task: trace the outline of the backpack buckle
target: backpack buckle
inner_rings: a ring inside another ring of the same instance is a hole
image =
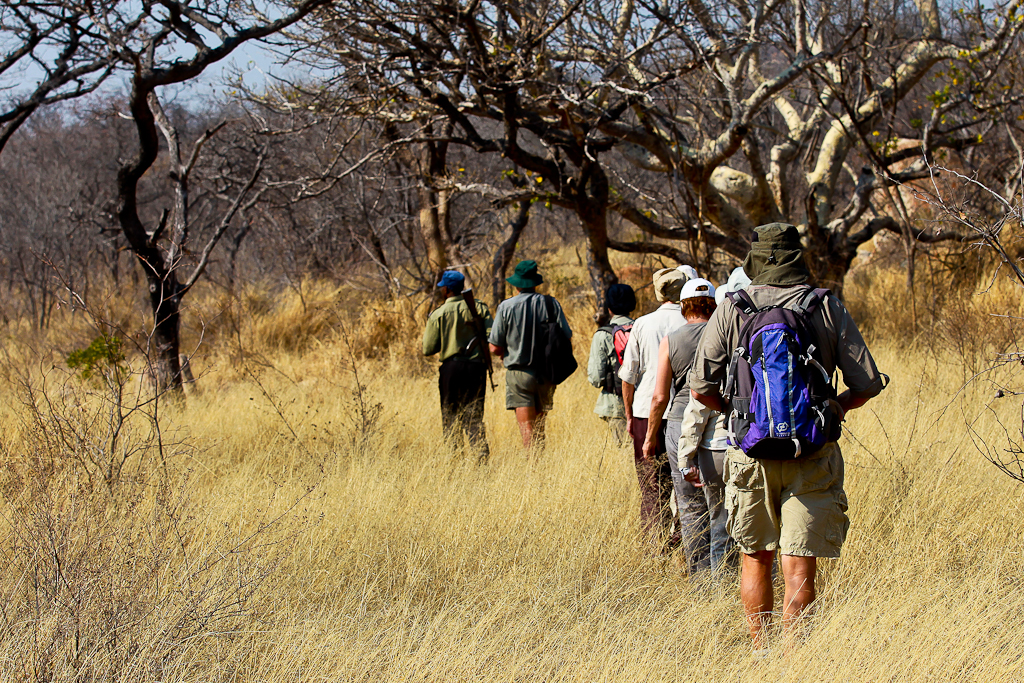
[[[733,351],[729,365],[726,382],[722,393],[725,400],[731,400],[733,388],[735,383],[738,358],[743,358],[747,360],[746,350],[741,346]]]
[[[823,366],[814,358],[809,354],[803,357],[803,361],[804,365],[813,366],[820,371],[826,383],[830,384],[831,380],[829,375]]]

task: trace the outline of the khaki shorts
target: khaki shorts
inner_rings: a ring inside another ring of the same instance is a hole
[[[506,409],[511,410],[518,408],[535,408],[540,412],[550,411],[553,407],[553,397],[556,385],[546,381],[527,371],[516,369],[508,369],[506,373]]]
[[[727,531],[742,552],[748,554],[766,550],[778,550],[784,555],[838,558],[849,527],[847,497],[844,490],[844,462],[838,445],[833,441],[808,458],[786,461],[753,460],[737,448],[727,449],[724,476],[726,483],[725,504],[728,514]]]

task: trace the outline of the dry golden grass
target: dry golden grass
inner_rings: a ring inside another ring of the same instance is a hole
[[[166,471],[150,446],[113,491],[86,486],[69,456],[41,447],[14,379],[6,381],[3,415],[5,466],[0,522],[4,619],[0,624],[0,676],[5,680],[318,681],[760,681],[1024,681],[1024,489],[982,459],[967,428],[999,449],[1006,439],[995,418],[1019,425],[1021,405],[1012,398],[995,400],[987,383],[961,389],[962,373],[953,361],[876,339],[872,348],[893,385],[851,418],[844,446],[852,528],[841,560],[822,562],[818,602],[799,642],[778,645],[767,662],[751,659],[735,582],[713,589],[691,585],[678,561],[648,560],[637,541],[637,500],[631,454],[611,446],[604,424],[591,412],[596,395],[582,369],[558,390],[545,453],[531,462],[523,458],[513,418],[503,410],[503,384],[486,398],[491,465],[479,468],[461,453],[441,445],[435,369],[415,358],[419,337],[413,322],[394,323],[405,337],[353,364],[350,347],[377,333],[371,319],[336,321],[326,302],[310,324],[307,344],[268,343],[241,357],[228,350],[195,358],[203,389],[183,407],[163,406]],[[580,275],[570,270],[553,288],[568,302],[578,357],[585,362],[592,327],[586,307],[570,293]],[[298,324],[293,300],[244,322],[261,333]],[[79,380],[51,383],[50,394],[82,392]],[[147,419],[136,415],[134,438],[152,445]],[[394,320],[415,320],[421,312],[404,310]],[[94,395],[70,406],[93,405]]]

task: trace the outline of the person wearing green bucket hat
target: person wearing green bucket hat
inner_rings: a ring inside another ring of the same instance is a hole
[[[529,290],[535,288],[544,282],[543,278],[538,271],[538,265],[536,261],[532,260],[523,260],[517,264],[512,275],[505,280],[514,287],[520,290]]]
[[[544,282],[535,260],[523,260],[517,264],[512,275],[505,280],[519,290],[519,294],[500,303],[495,311],[494,322],[489,338],[491,352],[502,358],[506,371],[506,408],[515,412],[524,446],[527,450],[543,446],[546,413],[552,409],[555,384],[543,376],[542,342],[540,335],[543,323],[555,319],[567,338],[571,338],[572,333],[561,306],[554,297],[538,294],[534,289]]]
[[[831,379],[838,368],[848,389],[834,398],[818,414],[821,425],[837,425],[845,413],[866,403],[886,386],[856,324],[842,303],[827,291],[811,288],[799,231],[793,225],[774,223],[758,227],[743,269],[752,283],[727,295],[710,318],[699,341],[689,376],[691,398],[728,416],[729,445],[725,454],[724,472],[727,530],[741,552],[741,597],[754,649],[762,653],[774,605],[772,570],[778,552],[784,580],[783,625],[787,633],[799,623],[799,617],[814,600],[817,557],[838,558],[849,527],[847,495],[844,490],[844,462],[837,441],[838,429],[829,429],[820,448],[803,448],[789,427],[806,409],[797,403],[800,395],[808,406],[811,394],[790,394],[801,364]],[[755,448],[746,436],[759,434],[764,412],[773,431]],[[743,394],[754,375],[749,368],[758,368],[765,388]],[[787,367],[775,359],[790,359]]]

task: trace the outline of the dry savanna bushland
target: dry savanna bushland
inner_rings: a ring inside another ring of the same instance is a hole
[[[323,680],[686,680],[1012,681],[1024,678],[1024,539],[1020,533],[1024,486],[988,462],[1019,443],[1020,399],[995,397],[995,386],[1012,386],[1016,361],[972,380],[971,358],[951,340],[961,333],[984,355],[1007,341],[990,327],[991,309],[1020,316],[1019,289],[1007,280],[944,305],[926,339],[891,331],[912,324],[902,274],[880,266],[854,271],[847,296],[891,385],[881,396],[850,416],[843,441],[852,527],[841,559],[822,562],[819,597],[797,640],[777,639],[769,660],[752,660],[734,578],[717,587],[691,583],[679,559],[651,560],[639,542],[635,476],[630,453],[612,445],[606,427],[592,412],[596,393],[580,370],[558,389],[545,452],[524,459],[514,421],[504,410],[502,372],[486,403],[492,462],[481,468],[461,445],[442,443],[434,364],[419,357],[419,333],[428,307],[360,300],[341,287],[310,282],[274,297],[254,286],[226,310],[223,298],[197,292],[188,319],[207,321],[186,331],[196,383],[187,385],[187,402],[153,401],[137,339],[88,345],[98,330],[86,311],[62,307],[49,332],[35,334],[12,323],[4,335],[1,676],[6,680],[316,681]],[[593,327],[582,298],[586,275],[570,249],[541,253],[553,292],[566,303],[578,358],[585,360]],[[138,303],[111,293],[104,315],[130,318]]]
[[[1024,189],[1024,0],[897,0],[887,3],[833,0],[4,0],[0,16],[0,681],[806,681],[1024,681],[1024,398],[1022,200]],[[692,265],[718,285],[743,261],[757,226],[776,221],[797,225],[812,280],[843,298],[892,384],[848,418],[842,442],[852,527],[841,559],[821,561],[816,603],[792,637],[772,632],[768,658],[753,657],[734,576],[717,585],[691,582],[678,555],[653,561],[638,540],[637,486],[630,451],[613,446],[583,368],[611,283],[636,286],[642,314],[654,309],[651,274],[662,266]],[[460,269],[491,309],[512,293],[505,279],[518,259],[534,259],[569,316],[579,369],[557,392],[544,452],[525,458],[498,367],[485,409],[491,461],[480,467],[462,444],[442,441],[435,360],[421,356],[421,336],[445,268]]]

